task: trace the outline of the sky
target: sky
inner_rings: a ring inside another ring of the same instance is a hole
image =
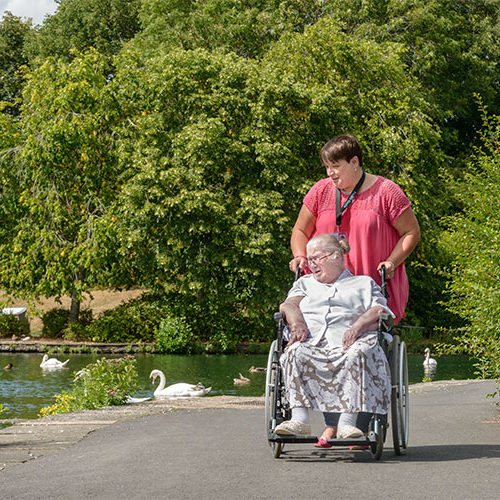
[[[45,15],[54,13],[57,7],[55,0],[0,0],[0,11],[2,18],[5,11],[10,11],[13,15],[24,18],[32,18],[34,24],[41,24],[45,16]]]

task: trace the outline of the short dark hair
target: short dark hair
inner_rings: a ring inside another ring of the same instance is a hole
[[[348,163],[354,156],[358,157],[360,168],[363,164],[363,153],[356,137],[351,134],[344,134],[335,137],[328,141],[321,149],[320,157],[322,164],[326,166],[328,163],[341,160],[346,160]]]

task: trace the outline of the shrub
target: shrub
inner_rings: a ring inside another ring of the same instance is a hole
[[[79,341],[88,339],[88,335],[84,324],[78,323],[68,323],[66,327],[62,330],[62,336],[65,340],[72,341]]]
[[[157,352],[173,354],[190,354],[196,350],[195,338],[190,327],[185,318],[181,317],[168,316],[161,321],[155,334],[156,348]]]
[[[69,311],[65,309],[61,308],[54,308],[43,314],[42,319],[43,324],[42,335],[45,337],[55,338],[62,337],[64,328],[67,326],[68,322],[69,315]]]
[[[14,335],[20,336],[25,335],[29,332],[29,323],[26,321],[22,321],[12,315],[8,315],[0,314],[0,337],[11,337]]]
[[[42,408],[38,415],[42,417],[58,413],[63,413],[88,409],[94,409],[106,406],[123,404],[126,400],[127,396],[136,392],[139,387],[139,380],[136,365],[136,359],[132,356],[112,359],[102,358],[84,368],[75,379],[75,387],[70,391],[55,395],[55,404]]]
[[[88,337],[95,341],[129,343],[141,341],[144,342],[152,342],[161,320],[168,316],[168,310],[164,301],[155,296],[144,295],[129,302],[122,304],[116,308],[105,312],[102,316],[97,319],[85,330]]]

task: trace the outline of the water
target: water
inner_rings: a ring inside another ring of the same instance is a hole
[[[200,381],[207,387],[212,386],[211,395],[260,396],[264,395],[265,373],[249,373],[248,369],[252,366],[264,367],[267,363],[267,354],[237,355],[206,355],[184,356],[136,354],[141,389],[132,396],[141,397],[151,396],[154,389],[148,376],[153,369],[160,369],[165,373],[168,385],[179,382],[196,383]],[[71,389],[74,373],[103,355],[81,354],[61,355],[55,356],[61,361],[71,358],[66,368],[57,371],[45,372],[39,366],[42,359],[42,354],[12,354],[0,353],[0,403],[8,408],[0,417],[0,419],[19,418],[36,418],[40,408],[54,403],[53,395]],[[438,364],[435,380],[463,379],[474,378],[473,361],[465,356],[444,356],[437,358]],[[408,355],[410,383],[421,382],[423,377],[423,355]],[[232,381],[240,373],[252,380],[249,385],[235,386]],[[8,371],[2,370],[9,362],[15,367]]]

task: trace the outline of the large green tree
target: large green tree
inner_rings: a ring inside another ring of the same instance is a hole
[[[26,52],[31,62],[38,58],[42,60],[50,56],[56,56],[68,60],[73,57],[72,50],[76,54],[92,47],[101,53],[107,55],[116,54],[124,43],[133,37],[140,29],[138,17],[138,11],[142,0],[59,0],[56,12],[52,15],[46,17],[42,25],[35,30],[26,45]]]
[[[111,276],[115,276],[113,232],[105,217],[117,196],[119,179],[114,151],[113,126],[120,115],[113,97],[109,94],[105,71],[106,61],[94,51],[67,64],[51,58],[29,76],[24,93],[20,119],[10,137],[15,139],[15,147],[2,152],[0,178],[4,186],[13,186],[15,178],[17,185],[15,190],[3,190],[10,195],[9,204],[1,204],[10,222],[9,234],[3,233],[0,243],[0,282],[2,287],[15,296],[27,297],[71,295],[72,299],[71,320],[77,320],[81,295],[100,285],[110,285]]]
[[[2,111],[13,114],[16,114],[18,110],[18,101],[21,96],[24,79],[20,68],[28,62],[24,53],[24,47],[25,41],[31,30],[31,21],[25,21],[19,18],[6,11],[0,23],[0,101],[5,101],[15,105],[5,107]]]
[[[444,219],[447,229],[440,244],[452,255],[452,265],[444,271],[449,280],[450,299],[447,304],[450,310],[464,319],[466,326],[459,334],[456,340],[463,349],[480,360],[480,374],[484,377],[496,377],[500,382],[500,290],[498,284],[500,280],[500,210],[498,202],[500,198],[500,116],[484,116],[484,126],[480,135],[482,144],[471,157],[463,182],[455,186],[464,201],[464,210]]]
[[[324,175],[318,157],[321,144],[337,132],[349,130],[358,134],[365,145],[369,170],[394,177],[407,191],[428,227],[434,212],[420,210],[421,200],[428,196],[434,210],[439,211],[441,202],[428,171],[437,177],[441,157],[436,149],[440,136],[426,118],[427,106],[401,60],[401,46],[350,39],[330,18],[307,29],[304,33],[283,38],[261,62],[217,51],[171,49],[146,59],[132,51],[122,54],[114,84],[120,89],[123,105],[131,112],[128,128],[121,133],[124,141],[122,161],[130,166],[131,177],[125,182],[117,220],[123,224],[124,253],[140,264],[141,279],[150,286],[159,285],[195,310],[194,321],[203,322],[206,335],[267,337],[272,313],[290,283],[286,264],[289,258],[289,235],[303,196],[310,185]]]

